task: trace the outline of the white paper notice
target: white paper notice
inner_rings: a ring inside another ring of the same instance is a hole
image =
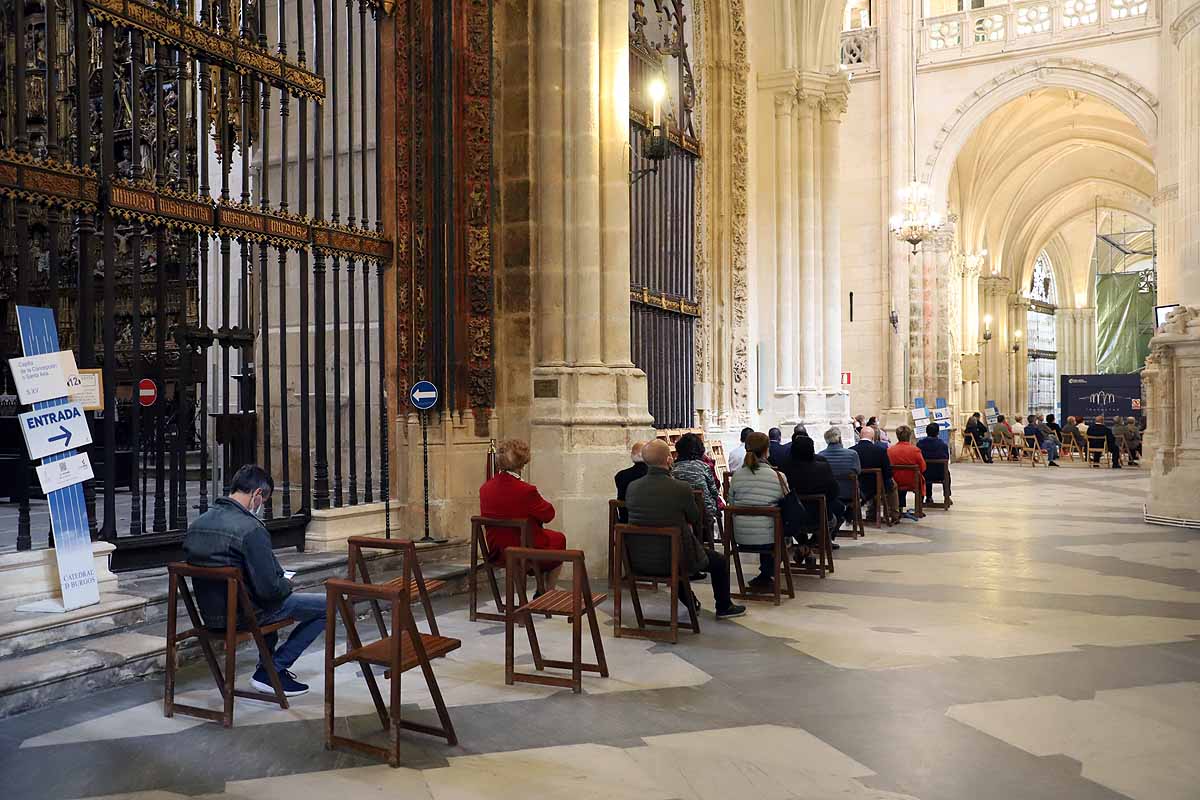
[[[88,456],[85,452],[38,466],[37,471],[40,484],[44,493],[48,494],[53,491],[87,480],[94,478],[94,473]]]
[[[9,363],[15,381],[19,399],[22,404],[30,405],[34,403],[64,397],[68,394],[60,353],[53,352],[37,355],[10,359]]]
[[[85,411],[99,411],[104,409],[101,369],[85,369],[78,372],[78,386],[68,385],[69,397],[73,400],[79,402]]]

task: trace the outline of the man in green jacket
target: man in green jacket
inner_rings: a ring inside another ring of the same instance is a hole
[[[678,527],[681,532],[681,573],[688,574],[706,570],[710,573],[716,604],[716,618],[721,619],[742,616],[746,607],[733,604],[730,597],[729,565],[724,556],[705,548],[693,532],[693,526],[700,521],[700,512],[690,485],[671,476],[668,468],[670,449],[666,442],[656,439],[643,446],[642,455],[648,474],[630,484],[626,496],[626,507],[630,524],[651,527]],[[670,552],[660,539],[652,541],[646,536],[646,541],[630,540],[629,549],[635,572],[644,575],[670,576]],[[683,597],[691,596],[690,591],[681,591]]]

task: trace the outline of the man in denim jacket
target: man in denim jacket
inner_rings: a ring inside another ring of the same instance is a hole
[[[183,543],[188,564],[204,567],[236,566],[240,569],[259,623],[264,624],[290,617],[297,623],[285,643],[276,650],[277,634],[268,634],[267,641],[286,696],[306,694],[309,687],[296,679],[290,668],[308,646],[321,635],[325,627],[325,596],[317,593],[295,593],[273,553],[270,536],[261,520],[262,511],[274,488],[273,479],[261,466],[245,465],[236,472],[231,482],[229,496],[220,498],[188,527]],[[195,580],[195,594],[204,623],[209,628],[224,628],[227,624],[225,586],[223,582]],[[273,692],[266,671],[260,663],[251,680],[252,685],[261,692]]]

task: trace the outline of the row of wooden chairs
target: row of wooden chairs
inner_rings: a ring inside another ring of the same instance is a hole
[[[992,445],[993,459],[997,458],[1014,461],[1020,464],[1028,460],[1031,467],[1044,462],[1045,449],[1038,443],[1036,437],[1031,435],[1014,436],[1011,441],[1006,440],[994,441]],[[1075,437],[1062,441],[1059,448],[1059,456],[1074,462],[1077,454],[1085,464],[1090,461],[1095,465],[1106,461],[1111,465],[1111,453],[1106,436],[1087,436],[1081,442]],[[964,451],[972,462],[983,461],[982,452],[974,435],[967,432],[964,436]],[[1118,460],[1130,463],[1130,454],[1126,442],[1122,439],[1118,444],[1119,449]]]

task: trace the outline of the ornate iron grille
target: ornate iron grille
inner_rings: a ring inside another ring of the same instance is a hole
[[[105,410],[92,419],[96,478],[85,487],[94,536],[117,543],[116,569],[170,559],[190,519],[206,509],[239,464],[259,460],[277,477],[267,524],[278,544],[300,544],[312,508],[372,501],[388,484],[382,281],[394,247],[382,231],[378,98],[380,7],[365,0],[253,0],[5,0],[0,20],[5,45],[0,87],[0,359],[17,355],[15,304],[48,305],[55,310],[64,347],[74,348],[80,367],[102,369]],[[17,501],[15,544],[6,540],[10,518],[0,520],[0,544],[28,550],[49,528],[35,496],[36,481],[18,439],[6,436],[0,450],[0,493]],[[143,409],[137,387],[144,378],[153,381],[160,400]],[[331,395],[326,377],[331,358],[335,384]],[[16,412],[10,398],[0,414]],[[0,393],[10,392],[4,371]]]

